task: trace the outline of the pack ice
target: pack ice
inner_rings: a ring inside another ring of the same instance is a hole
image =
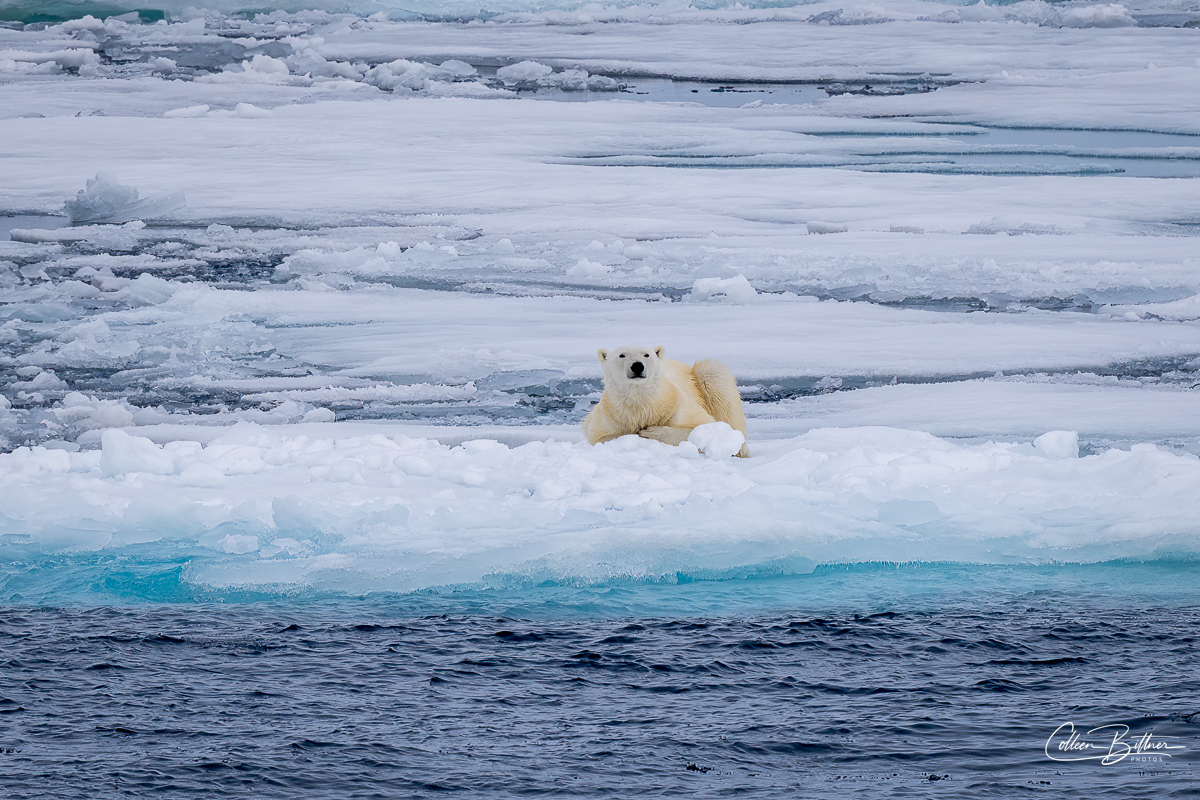
[[[1200,460],[1147,445],[1080,457],[1073,432],[1050,432],[1030,442],[968,444],[894,428],[817,429],[797,437],[756,443],[756,456],[745,461],[713,453],[719,431],[702,441],[711,456],[630,436],[592,448],[574,436],[509,445],[491,439],[469,439],[454,447],[430,438],[408,437],[387,426],[302,425],[269,428],[242,422],[205,442],[178,440],[161,445],[117,427],[104,432],[100,450],[74,452],[35,446],[0,455],[0,472],[5,488],[3,536],[9,554],[107,552],[196,554],[189,578],[209,586],[308,587],[354,592],[502,582],[650,580],[751,568],[804,572],[821,562],[941,560],[1007,564],[1150,557],[1194,548]]]
[[[1188,102],[1200,77],[1193,6],[1171,0],[1112,3],[762,3],[557,7],[510,3],[493,15],[449,7],[339,4],[247,14],[222,0],[201,11],[173,2],[101,20],[96,5],[44,4],[61,21],[23,20],[0,25],[0,494],[0,551],[7,594],[56,598],[60,566],[177,568],[193,586],[349,592],[549,582],[591,583],[805,572],[822,563],[925,560],[1006,563],[1195,557],[1200,474],[1200,264],[1197,254],[1200,112]],[[595,348],[630,340],[664,345],[676,359],[720,358],[739,376],[753,458],[730,459],[731,431],[703,429],[677,449],[632,437],[589,448],[577,425],[601,392]]]

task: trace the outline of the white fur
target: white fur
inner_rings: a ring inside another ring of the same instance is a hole
[[[702,360],[690,365],[664,358],[664,347],[627,346],[613,351],[599,349],[598,356],[603,368],[604,391],[598,404],[583,420],[583,428],[589,443],[595,444],[633,433],[677,446],[686,439],[695,427],[721,420],[745,434],[745,421],[735,380],[726,366],[713,360]],[[750,453],[744,445],[737,455],[745,458]]]

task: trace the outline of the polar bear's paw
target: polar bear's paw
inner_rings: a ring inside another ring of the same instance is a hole
[[[676,446],[687,440],[692,431],[691,429],[685,428],[666,426],[652,426],[639,431],[638,435],[642,437],[651,439],[671,445]]]

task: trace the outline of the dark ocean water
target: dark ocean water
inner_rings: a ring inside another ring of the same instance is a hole
[[[841,568],[782,579],[631,587],[569,588],[237,603],[134,604],[121,607],[9,607],[0,611],[0,791],[5,798],[242,797],[366,798],[567,796],[822,797],[1186,797],[1200,795],[1200,672],[1197,563],[1022,569],[950,566],[920,569]],[[693,613],[707,595],[711,614]]]

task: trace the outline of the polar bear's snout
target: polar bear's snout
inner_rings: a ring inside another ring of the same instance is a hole
[[[654,383],[664,351],[661,345],[652,349],[634,346],[627,346],[611,352],[602,348],[597,353],[599,359],[604,365],[604,372],[608,381],[625,381]]]

